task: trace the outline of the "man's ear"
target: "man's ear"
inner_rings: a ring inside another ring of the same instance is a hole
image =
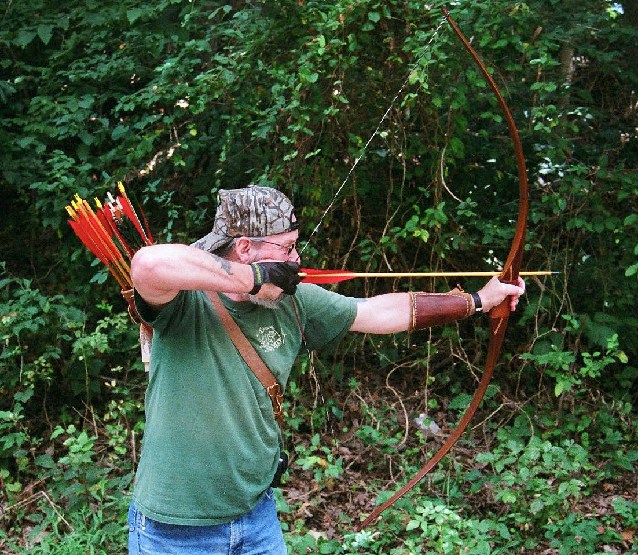
[[[247,237],[243,236],[236,239],[234,247],[235,254],[238,262],[242,263],[249,264],[253,262],[255,257],[255,246],[253,242]]]

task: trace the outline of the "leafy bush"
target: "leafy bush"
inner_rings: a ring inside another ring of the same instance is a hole
[[[142,203],[158,240],[187,242],[209,230],[215,191],[255,183],[281,187],[297,204],[307,265],[372,270],[494,269],[509,249],[517,194],[511,148],[495,98],[440,16],[441,3],[415,0],[198,2],[182,0],[33,2],[8,2],[0,28],[0,140],[0,184],[2,191],[0,321],[0,497],[1,549],[88,550],[87,536],[115,552],[124,497],[142,430],[143,374],[137,361],[136,328],[129,323],[117,290],[68,229],[64,208],[73,194],[101,197],[113,182],[122,179]],[[512,317],[500,366],[479,427],[464,439],[463,448],[485,451],[474,468],[462,457],[451,457],[431,475],[428,499],[413,496],[374,531],[341,538],[316,519],[311,530],[304,522],[306,506],[291,499],[285,523],[292,552],[460,552],[464,547],[495,552],[621,549],[622,528],[635,528],[635,505],[617,498],[608,514],[591,516],[581,507],[608,485],[619,490],[635,471],[638,329],[634,299],[638,297],[636,229],[637,109],[635,2],[461,2],[452,12],[498,80],[517,121],[526,156],[531,188],[526,269],[549,268],[562,273],[549,279],[529,279],[526,299]],[[328,493],[313,497],[312,510],[327,512],[331,494],[357,500],[358,513],[369,511],[371,494],[357,483],[389,490],[419,466],[434,440],[411,423],[424,414],[445,430],[459,418],[479,367],[489,328],[477,319],[407,337],[350,337],[337,353],[304,358],[291,384],[287,408],[302,475]],[[376,280],[340,284],[339,291],[356,297],[405,289],[446,290],[455,283]],[[346,493],[340,492],[353,473],[359,481]],[[482,283],[468,278],[461,285],[475,291]],[[349,530],[348,518],[328,526]]]

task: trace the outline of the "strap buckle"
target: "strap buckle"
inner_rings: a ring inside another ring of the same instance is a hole
[[[266,390],[270,398],[273,405],[273,412],[277,421],[281,423],[283,420],[283,396],[280,384],[276,381],[265,389]]]

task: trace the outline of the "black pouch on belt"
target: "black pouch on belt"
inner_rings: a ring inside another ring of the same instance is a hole
[[[280,451],[280,455],[277,470],[275,474],[271,483],[271,487],[275,488],[280,487],[282,478],[288,467],[288,462],[289,458],[287,453],[284,451]]]

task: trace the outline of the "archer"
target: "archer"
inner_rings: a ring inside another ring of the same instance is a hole
[[[515,285],[502,283],[495,276],[477,293],[466,293],[457,289],[444,294],[416,292],[386,294],[364,299],[350,298],[312,284],[300,283],[297,243],[299,233],[294,208],[286,196],[273,188],[252,186],[244,189],[221,190],[212,232],[192,245],[168,244],[145,246],[134,255],[131,266],[137,312],[154,330],[149,383],[146,396],[146,423],[141,459],[137,471],[134,498],[129,513],[129,552],[212,553],[242,553],[242,546],[251,553],[284,554],[286,550],[272,492],[286,464],[278,422],[281,400],[295,358],[303,348],[318,349],[340,341],[348,331],[381,334],[416,330],[459,320],[501,305],[513,311],[525,289],[520,276]],[[262,385],[264,372],[243,352],[240,335],[245,337],[276,382],[274,387]],[[232,324],[222,324],[224,314],[229,314]],[[230,332],[233,322],[241,331]]]

